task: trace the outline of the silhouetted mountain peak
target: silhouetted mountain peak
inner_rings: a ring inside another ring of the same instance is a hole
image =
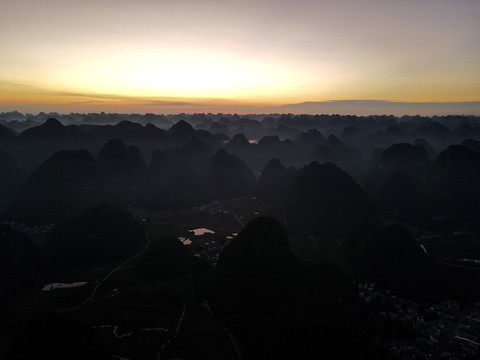
[[[116,153],[121,151],[125,149],[127,147],[126,146],[121,139],[116,138],[108,141],[103,147],[100,152],[104,151],[105,152],[112,153]]]
[[[234,135],[232,139],[229,141],[228,145],[234,147],[238,149],[241,148],[247,148],[251,146],[251,145],[243,133],[239,133],[235,135]]]
[[[287,234],[281,225],[276,219],[269,217],[259,217],[249,222],[245,227],[222,252],[219,259],[217,271],[218,279],[226,286],[243,286],[247,285],[257,288],[257,286],[253,283],[257,282],[261,285],[266,286],[271,286],[270,281],[282,281],[283,279],[274,279],[275,274],[278,270],[287,266],[292,259]]]
[[[393,213],[398,214],[412,213],[417,206],[415,199],[417,190],[430,163],[429,158],[425,149],[422,145],[412,145],[408,143],[399,143],[391,146],[382,152],[378,159],[365,176],[365,185],[375,197],[378,200]]]
[[[462,143],[462,145],[469,149],[478,153],[480,153],[480,142],[476,140],[472,139],[465,139]]]
[[[285,126],[286,125],[280,125],[275,129],[275,133],[284,138],[294,138],[298,135],[299,131],[297,128]]]
[[[286,167],[276,158],[273,158],[269,160],[265,166],[264,171],[263,169],[262,174],[265,173],[279,173],[285,171],[286,171]]]
[[[266,136],[261,139],[258,143],[259,148],[260,147],[273,148],[281,145],[282,142],[280,140],[278,136],[274,135],[270,136]]]
[[[315,138],[317,142],[323,142],[325,139],[324,135],[318,130],[316,129],[310,129],[306,132]]]
[[[314,161],[301,169],[291,185],[286,197],[287,215],[287,220],[290,226],[298,232],[307,233],[322,233],[332,231],[344,230],[349,226],[364,220],[373,215],[373,207],[365,193],[350,175],[332,163],[328,162],[321,165]]]
[[[47,128],[51,129],[56,128],[63,127],[63,126],[60,121],[54,118],[48,118],[44,124],[43,124],[45,128]]]
[[[329,136],[326,141],[326,144],[332,146],[345,146],[345,144],[336,136],[332,134],[332,135]]]
[[[470,136],[475,133],[475,131],[470,124],[464,123],[458,127],[453,131],[456,135],[463,136]]]
[[[336,156],[334,152],[327,146],[323,144],[317,144],[312,147],[312,148],[309,154],[309,157],[314,160],[318,161],[319,163],[328,162],[332,162],[336,161]]]
[[[425,149],[427,152],[429,159],[432,160],[436,157],[437,153],[437,152],[433,146],[428,142],[424,139],[420,138],[421,139],[416,139],[413,143],[413,145],[422,145]]]
[[[394,144],[385,150],[380,158],[380,162],[414,162],[416,161],[426,163],[428,162],[428,158],[427,153],[425,149],[422,145],[412,145],[408,143],[397,143],[399,144]]]
[[[469,214],[473,215],[480,210],[480,154],[462,145],[451,145],[437,156],[428,170],[425,180],[425,189],[433,206],[436,206],[443,211],[450,213]]]
[[[470,149],[463,145],[450,145],[444,150],[439,154],[435,160],[435,162],[441,161],[445,161],[453,163],[457,163],[461,164],[468,160],[473,159],[479,159],[479,155]]]
[[[354,125],[347,125],[342,132],[340,136],[340,137],[345,138],[352,137],[356,136],[360,134],[360,130],[358,126]]]
[[[220,149],[213,155],[212,160],[214,162],[221,162],[227,160],[231,155],[224,149]]]
[[[233,198],[249,194],[253,191],[256,182],[252,173],[244,161],[238,156],[229,154],[225,149],[220,149],[211,157],[209,166],[207,172],[207,185],[212,198],[220,199],[229,198]]]
[[[195,132],[194,128],[188,123],[183,120],[181,120],[175,124],[169,129],[167,131],[169,135],[176,137],[181,137],[193,135]]]
[[[447,128],[447,127],[443,125],[438,122],[434,122],[429,128],[429,129],[439,133],[446,133],[451,131]]]
[[[20,135],[21,140],[33,141],[35,143],[40,142],[44,142],[44,146],[49,148],[51,147],[57,150],[62,149],[62,150],[76,148],[80,142],[82,144],[88,139],[88,135],[77,126],[75,125],[64,126],[57,120],[53,118],[49,118],[46,122],[41,125],[24,130]],[[40,148],[35,150],[42,152],[42,148]],[[44,141],[48,138],[48,142]]]
[[[128,146],[118,139],[110,139],[100,151],[97,159],[100,169],[105,172],[115,171],[129,171],[127,172],[141,171],[145,170],[147,166],[139,150],[136,146]],[[131,173],[128,175],[138,175],[138,173]]]
[[[91,154],[87,150],[63,151],[55,153],[29,176],[7,211],[7,218],[31,224],[51,223],[58,221],[79,206],[88,203],[97,195],[96,188],[97,172],[95,160]]]
[[[449,135],[451,132],[451,130],[438,122],[435,122],[426,128],[423,124],[418,130],[419,133],[424,134],[428,136],[436,136],[441,137]]]
[[[366,236],[363,246],[363,252],[366,256],[366,261],[368,276],[386,285],[395,287],[397,291],[406,292],[419,291],[418,286],[422,283],[421,279],[426,275],[430,261],[428,257],[421,248],[417,241],[403,225],[390,225],[376,230]]]
[[[386,133],[390,135],[394,135],[396,136],[402,134],[403,132],[398,126],[394,125],[390,125],[386,130]]]
[[[12,130],[11,129],[0,124],[0,139],[4,140],[7,139],[13,139],[15,138],[17,134]]]
[[[212,133],[221,133],[228,134],[229,132],[229,130],[227,126],[218,122],[214,122],[210,125],[209,130]]]
[[[183,149],[186,153],[194,155],[198,155],[207,154],[211,153],[211,148],[202,141],[200,140],[199,140],[195,135]]]
[[[154,131],[159,129],[154,125],[150,123],[148,123],[145,125],[145,129],[150,131]]]
[[[116,125],[114,126],[116,127],[126,129],[128,130],[133,129],[140,129],[144,127],[139,123],[126,120],[122,120]]]
[[[216,133],[212,135],[212,139],[216,142],[220,144],[225,143],[227,143],[230,139],[230,137],[222,133]],[[198,129],[197,132],[198,134]]]
[[[258,180],[257,195],[267,203],[279,203],[281,202],[288,187],[293,177],[295,171],[293,168],[287,169],[278,159],[274,158],[268,161],[263,170]]]
[[[223,165],[231,166],[236,165],[234,166],[241,164],[246,167],[246,165],[243,160],[239,157],[233,154],[228,153],[224,148],[220,149],[212,156],[211,161],[214,166],[225,166]]]
[[[299,136],[295,139],[295,143],[301,146],[311,146],[317,143],[318,143],[318,141],[314,136],[309,133],[305,132],[301,132]]]

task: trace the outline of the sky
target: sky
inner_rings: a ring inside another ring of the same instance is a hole
[[[264,113],[268,112],[367,114],[480,114],[480,0],[235,0],[115,0],[2,0],[0,16],[0,111],[45,112],[91,112],[186,113],[203,112]]]

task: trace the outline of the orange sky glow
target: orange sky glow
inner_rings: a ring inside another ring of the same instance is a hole
[[[226,112],[249,113],[274,112],[321,112],[327,110],[357,113],[369,112],[364,102],[360,109],[356,100],[402,103],[397,114],[419,112],[418,103],[429,103],[421,111],[428,113],[466,113],[480,115],[480,2],[476,0],[457,0],[394,1],[388,0],[289,1],[283,0],[245,1],[193,0],[161,1],[139,0],[135,2],[117,1],[4,0],[0,18],[0,112],[15,110],[34,113],[39,111],[78,112],[96,111],[153,113],[198,112]],[[381,108],[371,108],[373,114]],[[338,107],[330,106],[333,100]],[[449,108],[446,103],[456,103]]]

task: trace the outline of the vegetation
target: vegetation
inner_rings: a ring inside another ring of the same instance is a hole
[[[419,329],[391,315],[415,301],[415,319],[434,320],[429,306],[448,299],[448,310],[458,301],[462,307],[451,317],[457,321],[480,299],[477,277],[479,246],[479,125],[476,117],[364,117],[272,115],[268,117],[209,114],[158,116],[128,115],[122,121],[114,114],[52,118],[43,114],[44,123],[4,123],[23,131],[21,135],[0,126],[0,209],[4,211],[0,228],[0,276],[1,294],[0,357],[23,358],[38,356],[65,358],[67,352],[76,352],[68,358],[110,358],[114,356],[136,359],[168,358],[237,359],[239,350],[243,358],[391,359],[391,344],[416,341]],[[393,305],[369,298],[372,293],[381,298],[406,299]],[[196,236],[189,230],[206,226],[215,233]],[[43,290],[43,285],[60,282],[65,288]],[[185,246],[178,237],[188,238],[192,243]]]
[[[43,246],[43,251],[49,266],[73,266],[99,263],[123,258],[137,250],[145,243],[145,235],[144,231],[127,211],[113,206],[107,203],[101,203],[70,217],[57,225],[52,233]]]

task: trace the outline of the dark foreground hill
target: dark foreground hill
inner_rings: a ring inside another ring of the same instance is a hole
[[[15,196],[26,178],[24,171],[20,167],[17,161],[8,153],[6,151],[0,150],[0,213],[2,213]]]
[[[126,204],[134,200],[135,196],[143,182],[147,171],[147,166],[138,148],[134,146],[128,146],[118,139],[112,139],[105,144],[100,151],[97,160],[97,164],[99,176],[104,186],[107,198],[112,202]]]
[[[332,163],[327,163],[320,165],[316,162],[313,162],[301,169],[286,193],[285,205],[286,209],[286,218],[288,226],[298,233],[309,234],[313,233],[320,234],[329,232],[344,231],[350,226],[365,220],[375,214],[374,208],[363,189],[344,171]]]
[[[369,222],[352,227],[343,245],[343,249],[349,262],[355,277],[360,280],[374,280],[384,289],[390,290],[397,295],[425,303],[430,303],[445,299],[458,299],[463,301],[480,295],[475,272],[466,267],[438,263],[425,250],[404,225],[391,225],[385,226],[380,222]]]
[[[105,346],[96,335],[95,337],[94,331],[90,326],[72,318],[52,313],[45,313],[29,317],[21,322],[13,337],[12,343],[7,355],[9,360],[22,360],[36,358],[48,359],[95,360],[106,360],[112,358]]]
[[[106,203],[102,203],[93,206],[60,222],[46,241],[43,247],[44,255],[49,266],[78,266],[96,264],[108,261],[121,259],[139,249],[145,242],[145,232],[125,209],[118,208]]]
[[[4,306],[31,290],[36,280],[37,273],[40,267],[40,255],[38,247],[25,235],[20,233],[14,229],[7,225],[0,224],[0,286],[2,290],[0,294],[0,315],[4,310]]]
[[[298,261],[290,251],[287,235],[276,219],[263,217],[252,220],[221,254],[216,274],[214,291],[211,300],[215,310],[239,340],[249,359],[320,359],[378,359],[389,358],[374,342],[369,328],[363,326],[354,289],[345,276],[331,264],[308,265]]]
[[[6,213],[7,218],[30,224],[50,224],[63,218],[77,208],[91,204],[94,200],[98,201],[98,175],[95,160],[86,150],[79,151],[63,151],[54,154],[31,174],[19,191],[17,196],[10,205]]]
[[[284,195],[295,176],[295,168],[287,168],[282,165],[278,159],[271,159],[266,165],[261,174],[258,181],[257,194],[260,198],[267,203],[277,205],[277,206],[281,205]]]
[[[205,178],[206,191],[210,199],[227,199],[242,196],[253,193],[254,189],[256,185],[256,181],[252,173],[244,161],[236,155],[232,155],[223,150],[219,150],[216,154],[212,156],[207,166],[206,179]]]
[[[480,211],[480,154],[462,145],[451,145],[436,157],[426,175],[424,186],[426,195],[433,209],[447,216],[460,216],[468,214],[478,214]]]
[[[367,190],[372,197],[384,211],[384,212],[402,219],[410,219],[414,217],[421,205],[421,187],[424,176],[430,164],[427,151],[422,144],[414,145],[406,143],[397,143],[382,151],[379,157],[365,175],[364,183]]]
[[[163,280],[178,275],[182,275],[191,274],[208,268],[208,264],[202,259],[195,257],[190,247],[184,245],[175,237],[161,237],[153,242],[139,262],[136,265],[136,270],[141,276],[152,279]]]

